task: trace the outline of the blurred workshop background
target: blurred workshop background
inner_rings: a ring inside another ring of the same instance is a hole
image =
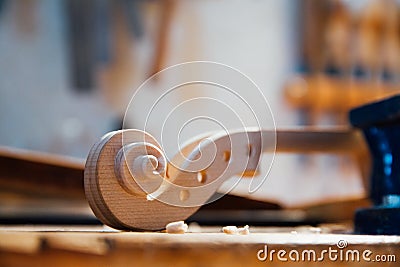
[[[397,92],[400,79],[400,1],[388,0],[251,0],[247,1],[227,0],[163,0],[0,0],[0,145],[49,152],[81,158],[85,158],[92,144],[108,131],[121,128],[124,112],[132,94],[150,76],[166,67],[183,62],[198,60],[214,61],[234,67],[250,77],[261,89],[268,100],[278,128],[306,125],[322,127],[348,124],[346,114],[350,108]],[[288,206],[300,205],[321,199],[358,197],[364,195],[359,172],[351,161],[344,157],[320,156],[277,155],[268,179],[252,197],[270,200]],[[237,194],[245,194],[247,186],[237,188]],[[135,128],[135,123],[131,122],[130,127]]]

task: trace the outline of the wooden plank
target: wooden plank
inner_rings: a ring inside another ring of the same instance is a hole
[[[395,255],[397,261],[400,254],[400,236],[368,236],[344,234],[331,234],[318,231],[314,228],[305,229],[301,228],[250,228],[251,233],[247,235],[229,235],[217,232],[220,228],[202,228],[202,233],[170,234],[159,232],[102,232],[95,228],[91,232],[85,229],[81,233],[78,228],[73,231],[45,232],[39,231],[21,231],[16,228],[0,227],[0,240],[7,236],[9,241],[12,237],[20,241],[38,236],[47,244],[34,254],[25,252],[21,250],[17,252],[0,246],[0,266],[54,266],[55,262],[59,266],[72,266],[125,266],[248,266],[288,266],[318,266],[322,263],[327,266],[382,266],[380,262],[370,262],[332,261],[327,257],[321,262],[306,261],[294,262],[280,262],[276,258],[272,261],[260,261],[256,254],[267,246],[269,250],[284,250],[288,251],[295,250],[301,252],[305,250],[314,250],[319,256],[323,249],[333,248],[339,251],[338,242],[345,241],[348,245],[342,251],[357,250],[361,252],[367,249],[375,255]],[[96,247],[100,246],[106,248],[99,253],[94,249],[86,249],[92,245]],[[397,262],[386,262],[384,266],[398,266]]]
[[[23,192],[32,195],[52,196],[56,197],[80,199],[85,199],[83,187],[83,178],[84,160],[46,153],[26,150],[0,146],[0,186],[2,190],[7,190]]]
[[[0,231],[0,251],[15,252],[20,253],[31,254],[39,252],[41,248],[41,238],[39,234],[32,232],[28,234],[21,232],[14,232]]]
[[[306,127],[302,128],[282,130],[279,129],[276,131],[277,143],[276,151],[282,153],[345,153],[352,154],[366,147],[366,145],[363,139],[361,132],[347,127],[337,127],[330,129],[319,129],[315,127]]]

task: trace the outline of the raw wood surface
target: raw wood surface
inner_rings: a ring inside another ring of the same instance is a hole
[[[275,149],[279,152],[293,152],[314,153],[318,152],[341,153],[347,153],[353,155],[359,155],[361,151],[367,153],[365,144],[359,132],[349,129],[319,130],[303,130],[281,131],[250,129],[231,131],[228,135],[224,132],[204,135],[200,138],[195,138],[183,148],[171,162],[167,162],[159,145],[153,137],[141,130],[123,130],[110,133],[94,146],[89,154],[85,171],[85,189],[88,200],[96,216],[106,224],[118,229],[131,229],[158,230],[164,228],[168,222],[184,220],[194,213],[202,205],[206,204],[217,191],[222,183],[236,175],[242,176],[256,173],[262,152],[274,153]],[[366,185],[368,177],[363,177]],[[369,164],[364,161],[362,165]]]
[[[308,127],[302,128],[298,128],[283,130],[277,129],[276,134],[277,141],[276,152],[281,153],[332,153],[330,154],[339,153],[345,153],[349,154],[356,153],[357,151],[366,149],[366,144],[363,138],[362,133],[357,130],[346,127],[335,127],[323,129],[324,128]],[[270,132],[264,131],[263,132],[266,136]],[[264,140],[264,142],[268,142],[268,139]]]
[[[321,251],[330,247],[338,250],[337,243],[342,240],[347,242],[347,247],[342,250],[369,250],[375,255],[395,255],[397,261],[400,254],[400,236],[366,236],[346,234],[333,234],[330,230],[345,229],[345,225],[341,228],[336,225],[331,226],[327,225],[319,228],[311,227],[283,228],[264,228],[250,227],[250,235],[228,235],[220,232],[221,228],[208,228],[196,226],[197,232],[191,232],[184,234],[169,234],[161,232],[120,232],[106,228],[64,227],[55,228],[41,227],[0,227],[0,266],[140,266],[267,266],[331,266],[398,266],[398,262],[380,262],[332,261],[327,257],[321,262],[306,261],[294,262],[282,262],[275,259],[271,261],[260,261],[257,257],[257,253],[267,245],[269,251],[282,249],[287,251],[296,250],[300,252],[304,250],[315,250],[318,256]],[[194,229],[189,226],[189,230]]]
[[[117,153],[122,149],[123,143],[127,144],[145,141],[158,147],[157,142],[150,136],[140,131],[128,130],[122,135],[123,131],[114,132],[107,135],[97,144],[92,148],[87,161],[85,171],[85,190],[89,203],[97,217],[106,224],[118,229],[122,229],[126,228],[133,229],[162,229],[168,222],[185,219],[196,211],[199,207],[194,207],[190,208],[171,206],[157,200],[149,201],[145,195],[139,195],[130,193],[120,184],[117,176],[114,170],[114,164]]]

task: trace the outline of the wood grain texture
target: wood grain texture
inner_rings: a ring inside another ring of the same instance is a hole
[[[123,147],[123,143],[148,142],[158,146],[157,142],[150,136],[140,131],[129,130],[110,133],[97,144],[93,148],[89,155],[85,170],[85,190],[88,196],[88,200],[96,216],[106,224],[118,229],[163,229],[168,222],[185,219],[196,211],[199,207],[187,208],[168,205],[157,200],[149,201],[145,195],[136,195],[129,192],[120,184],[114,170],[114,166],[115,158],[119,150]]]
[[[238,175],[236,182],[245,174],[252,175],[256,173],[262,152],[274,153],[275,149],[279,152],[321,153],[347,153],[353,155],[358,155],[360,151],[366,150],[364,142],[359,132],[349,129],[320,130],[316,129],[288,130],[261,130],[253,128],[234,131],[214,133],[195,138],[182,149],[171,161],[167,163],[160,146],[154,138],[145,132],[137,130],[123,130],[110,133],[101,140],[94,146],[89,154],[85,171],[85,190],[90,204],[95,214],[106,224],[119,229],[131,229],[154,230],[163,229],[169,222],[184,220],[194,213],[201,206],[214,200],[213,196],[226,180]]]
[[[235,235],[228,235],[216,232],[221,228],[210,230],[202,227],[202,233],[188,233],[180,235],[163,233],[151,233],[145,232],[139,233],[110,231],[103,229],[76,229],[68,231],[43,231],[43,229],[31,229],[0,227],[0,266],[7,266],[90,266],[255,266],[322,266],[387,266],[398,266],[398,262],[382,262],[332,261],[327,258],[320,262],[307,261],[291,262],[282,262],[275,259],[271,261],[259,261],[256,254],[267,245],[269,250],[299,250],[314,250],[318,253],[330,247],[337,249],[337,243],[341,240],[346,241],[348,245],[345,249],[357,250],[362,251],[367,249],[372,251],[374,255],[395,255],[397,261],[400,254],[400,236],[367,236],[329,233],[329,229],[334,229],[338,227],[325,226],[320,234],[316,228],[250,228],[250,234],[245,236]],[[4,240],[14,240],[13,244],[27,240],[38,240],[36,250],[26,250],[7,245]]]

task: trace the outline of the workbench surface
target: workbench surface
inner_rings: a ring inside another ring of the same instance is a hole
[[[190,226],[188,234],[170,234],[163,232],[120,232],[107,227],[95,226],[0,226],[0,266],[152,266],[251,266],[255,265],[274,266],[320,266],[322,262],[326,266],[399,266],[400,256],[400,236],[366,236],[339,233],[329,233],[328,228],[301,227],[293,228],[274,228],[250,227],[251,234],[247,235],[230,235],[220,232],[222,228],[214,227],[208,227]],[[277,254],[279,250],[283,250],[287,253],[279,261]],[[357,250],[360,257],[359,262],[350,254]],[[316,256],[315,261],[312,256],[309,261],[309,251],[315,251]],[[329,258],[328,252],[322,254],[323,250],[336,250]],[[386,260],[386,262],[378,262],[377,255]],[[264,260],[266,248],[269,255]],[[297,252],[299,256],[299,261],[295,261]],[[275,250],[271,260],[271,250]],[[368,256],[363,259],[363,253]],[[343,256],[341,261],[340,252]]]

